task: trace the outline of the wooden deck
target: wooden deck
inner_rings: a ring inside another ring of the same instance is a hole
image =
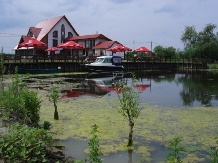
[[[93,62],[96,58],[97,57],[92,57],[88,58],[84,57],[79,58],[77,57],[71,57],[59,56],[61,55],[53,57],[53,56],[48,57],[44,56],[36,56],[29,58],[13,57],[15,58],[4,58],[4,65],[6,68],[6,73],[14,73],[15,67],[29,69],[48,69],[60,67],[62,68],[62,72],[85,72],[86,70],[84,64],[87,63]],[[162,60],[155,58],[150,59],[146,58],[141,58],[136,60],[130,61],[124,60],[123,63],[125,70],[126,71],[133,70],[137,70],[158,69],[175,69],[179,68],[192,69],[207,69],[208,67],[206,63],[183,63],[185,62],[180,63],[175,61],[171,61]]]

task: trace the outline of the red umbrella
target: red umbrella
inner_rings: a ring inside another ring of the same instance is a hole
[[[109,48],[108,51],[117,52],[122,52],[131,51],[132,49],[121,44],[118,44],[118,45],[112,48]]]
[[[149,84],[145,85],[142,85],[138,84],[134,86],[136,87],[134,88],[136,88],[141,91],[143,91],[147,89],[147,88],[151,86]]]
[[[152,52],[150,50],[143,46],[142,47],[135,49],[134,52]]]
[[[47,45],[43,42],[37,40],[33,38],[30,39],[23,42],[18,45],[18,48],[24,47],[28,47],[26,48],[31,47],[46,47]]]
[[[59,48],[70,49],[84,49],[85,47],[81,44],[77,43],[73,41],[67,41],[69,42],[59,44],[57,47]]]
[[[46,51],[59,51],[59,48],[55,47],[51,47],[45,50]]]

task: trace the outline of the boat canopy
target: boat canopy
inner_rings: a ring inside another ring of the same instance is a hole
[[[118,56],[113,56],[111,62],[112,60],[112,64],[117,65],[122,65],[122,58]]]

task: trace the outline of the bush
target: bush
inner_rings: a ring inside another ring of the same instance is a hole
[[[53,142],[52,140],[52,136],[50,133],[43,129],[38,129],[29,127],[25,125],[23,126],[16,124],[17,125],[10,126],[7,133],[3,133],[1,134],[0,143],[0,158],[4,160],[6,162],[21,163],[28,162],[45,162],[47,161],[46,154],[46,149],[50,148]]]
[[[32,91],[30,91],[26,90],[21,92],[21,96],[20,97],[22,101],[22,106],[19,114],[21,115],[19,117],[22,119],[23,123],[29,125],[29,126],[38,127],[39,122],[40,118],[39,113],[40,105],[41,101],[38,98],[36,93]]]
[[[39,111],[41,102],[36,93],[25,88],[25,83],[21,81],[17,73],[15,75],[12,79],[12,84],[9,85],[7,89],[5,89],[1,87],[0,90],[0,99],[1,97],[0,105],[4,110],[6,116],[10,118],[15,118],[20,122],[24,124],[26,124],[33,127],[38,127],[39,119],[40,119],[39,115]]]

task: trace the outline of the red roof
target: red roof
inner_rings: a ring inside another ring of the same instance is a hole
[[[71,27],[77,35],[78,35],[78,34],[71,24],[68,20],[64,14],[63,16],[59,16],[57,17],[44,20],[43,20],[39,22],[38,23],[35,27],[36,28],[41,28],[41,30],[36,39],[39,40],[40,40],[48,34],[52,29],[62,18],[66,19],[66,20]]]
[[[37,38],[42,28],[30,27],[29,32],[30,30],[33,34],[35,38]]]
[[[32,37],[27,36],[23,35],[21,37],[22,42],[26,41],[31,39]]]
[[[92,49],[107,49],[111,47],[114,43],[119,43],[116,41],[104,41],[106,42],[101,42],[94,46]]]
[[[73,41],[78,40],[93,39],[100,38],[105,39],[109,41],[110,41],[112,40],[108,38],[102,34],[93,34],[91,35],[86,35],[80,36],[76,36],[68,38],[66,38],[66,41],[70,41],[69,40]]]
[[[30,40],[32,37],[27,36],[23,35],[22,35],[20,39],[19,43]],[[17,49],[17,47],[14,48]]]

